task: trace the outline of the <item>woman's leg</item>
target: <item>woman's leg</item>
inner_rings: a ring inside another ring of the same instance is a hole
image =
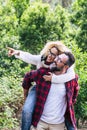
[[[32,119],[32,116],[35,104],[36,100],[36,87],[34,86],[30,91],[27,97],[23,107],[22,114],[22,119],[21,126],[21,130],[30,130],[31,123]]]
[[[66,119],[65,120],[65,125],[67,129],[68,130],[75,130],[75,129],[71,123]]]

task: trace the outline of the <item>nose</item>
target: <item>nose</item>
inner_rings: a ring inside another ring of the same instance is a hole
[[[55,65],[57,65],[57,58],[55,58],[54,61]]]
[[[48,56],[48,58],[50,58],[51,60],[52,57],[50,53]]]
[[[51,54],[47,55],[51,57],[52,55]]]
[[[54,60],[54,62],[57,62],[57,56]]]

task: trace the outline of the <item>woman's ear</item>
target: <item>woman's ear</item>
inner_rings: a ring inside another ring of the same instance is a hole
[[[47,57],[46,55],[42,55],[41,57],[41,61],[46,61]]]

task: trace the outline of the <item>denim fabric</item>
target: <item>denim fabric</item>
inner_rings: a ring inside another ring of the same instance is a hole
[[[65,120],[65,125],[67,129],[68,130],[75,130],[75,129],[71,123],[66,119]]]
[[[29,93],[23,107],[22,114],[21,128],[21,130],[30,130],[31,123],[32,119],[32,116],[35,104],[36,100],[36,87],[34,86]]]

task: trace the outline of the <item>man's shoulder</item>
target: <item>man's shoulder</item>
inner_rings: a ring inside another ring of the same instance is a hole
[[[75,78],[77,81],[79,77],[78,74],[75,74]]]
[[[73,83],[78,82],[78,78],[79,78],[78,74],[75,74],[75,78],[67,82],[66,81],[66,85],[68,83],[72,83],[75,82]]]

